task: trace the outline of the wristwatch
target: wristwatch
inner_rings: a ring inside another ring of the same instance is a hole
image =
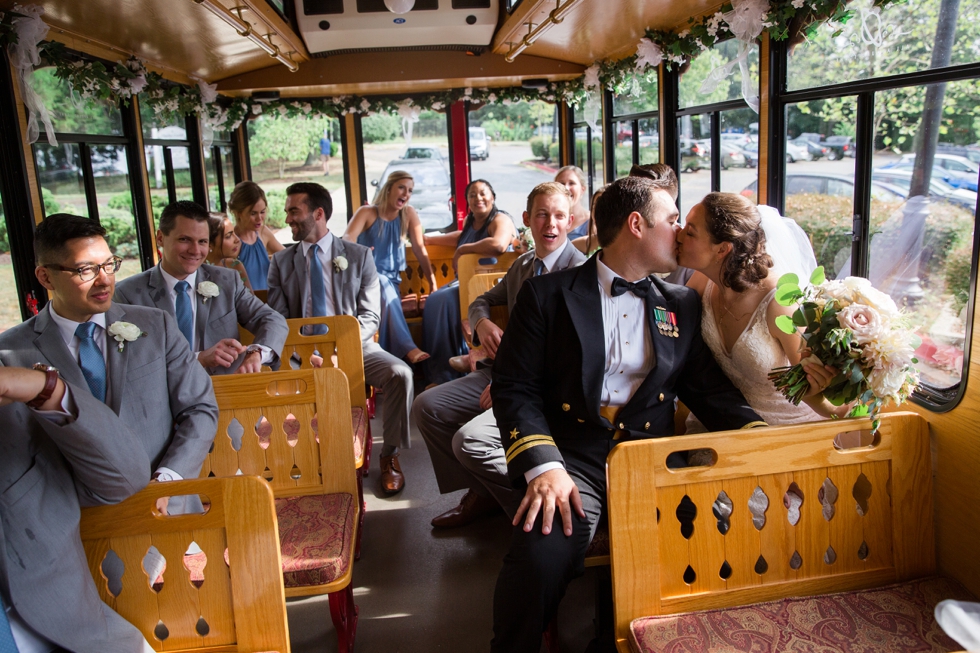
[[[40,393],[33,399],[25,404],[32,409],[39,409],[52,395],[56,387],[59,376],[59,372],[55,367],[42,363],[38,363],[33,366],[34,370],[45,372],[46,375],[45,384]]]
[[[261,354],[263,349],[258,345],[253,344],[246,347],[245,355],[247,356],[253,353],[257,352]]]

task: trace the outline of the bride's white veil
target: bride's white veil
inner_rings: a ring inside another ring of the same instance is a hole
[[[777,279],[787,273],[796,273],[801,285],[806,285],[817,264],[808,235],[793,219],[781,216],[775,208],[765,205],[757,206],[761,219],[761,224],[766,236],[766,251],[775,263],[769,272]]]

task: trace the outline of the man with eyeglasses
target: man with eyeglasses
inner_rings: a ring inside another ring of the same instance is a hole
[[[162,254],[160,264],[146,271],[123,280],[115,287],[116,302],[160,308],[175,317],[179,328],[209,375],[260,372],[264,364],[279,370],[279,355],[288,334],[287,320],[248,291],[236,271],[204,264],[210,248],[209,215],[203,207],[193,201],[176,201],[164,208],[160,216],[157,234],[157,244]],[[239,340],[239,324],[253,334],[254,342],[246,347]]]
[[[42,389],[26,406],[56,407],[40,415],[20,404],[16,418],[3,419],[6,430],[0,441],[0,526],[5,540],[6,564],[0,566],[0,590],[14,633],[35,641],[26,651],[50,651],[57,645],[73,650],[137,651],[146,649],[115,643],[114,625],[96,611],[109,612],[97,599],[84,556],[77,555],[77,505],[118,501],[154,480],[196,478],[215,436],[218,411],[208,375],[197,362],[174,319],[160,309],[111,302],[121,259],[113,256],[105,240],[105,231],[95,220],[64,214],[49,215],[35,230],[36,276],[52,297],[38,315],[0,334],[0,366],[12,368],[39,367],[46,374]],[[49,422],[89,427],[88,439],[57,438]],[[124,487],[86,489],[93,477],[103,479],[129,478]],[[138,467],[138,472],[118,460],[119,454]],[[48,528],[33,530],[31,516]],[[182,509],[171,499],[170,513]],[[26,515],[20,508],[34,506]],[[83,628],[90,621],[100,626]]]

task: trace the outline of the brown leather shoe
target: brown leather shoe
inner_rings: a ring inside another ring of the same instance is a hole
[[[460,356],[454,356],[449,359],[449,364],[452,369],[459,373],[466,374],[470,372],[470,365],[468,356],[464,355]]]
[[[497,502],[492,498],[482,496],[470,490],[462,498],[459,505],[448,511],[432,519],[431,524],[437,528],[452,528],[466,525],[482,517],[500,512],[501,508]]]
[[[390,495],[395,494],[401,491],[405,484],[405,479],[400,467],[397,454],[396,455],[385,457],[380,457],[380,465],[381,469],[380,480],[380,486],[383,492]]]

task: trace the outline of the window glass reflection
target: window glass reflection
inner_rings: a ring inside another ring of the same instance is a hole
[[[90,99],[82,99],[77,89],[71,89],[68,84],[55,76],[55,68],[47,67],[35,71],[34,78],[35,89],[41,97],[51,117],[55,132],[66,133],[123,136],[121,111],[117,105],[109,101]]]
[[[42,140],[34,145],[35,160],[39,182],[42,192],[44,216],[60,212],[89,217],[80,159],[80,144],[64,143],[53,147]]]

